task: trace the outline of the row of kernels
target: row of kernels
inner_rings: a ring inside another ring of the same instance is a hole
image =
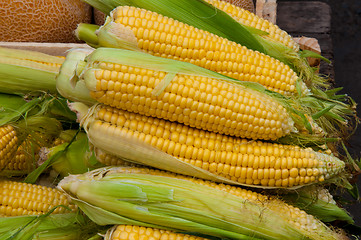
[[[132,96],[127,94],[123,94],[120,100],[113,99],[113,96],[103,92],[91,92],[91,96],[97,98],[99,102],[107,103],[112,106],[150,116],[164,118],[169,120],[187,124],[192,127],[196,127],[232,135],[237,135],[252,138],[275,139],[280,137],[290,132],[289,126],[283,128],[273,128],[269,127],[265,128],[262,126],[253,126],[252,124],[239,122],[206,113],[199,113],[193,118],[186,114],[189,109],[174,105],[155,100],[145,100],[145,105],[141,105],[138,103],[133,103],[127,100]],[[285,126],[278,121],[277,121],[275,126]],[[150,108],[153,104],[156,108]],[[166,107],[166,110],[165,110],[161,107]],[[170,108],[171,112],[168,112]],[[197,120],[198,117],[201,120]]]
[[[247,91],[244,91],[241,87],[235,90],[239,90],[228,96],[227,98],[223,98],[224,93],[217,96],[218,89],[219,88],[215,87],[210,89],[203,89],[204,90],[210,92],[211,90],[211,95],[212,99],[216,96],[216,101],[211,104],[218,104],[222,106],[231,104],[231,110],[235,111],[239,110],[237,106],[233,101],[238,102],[249,105],[255,104],[253,105],[257,108],[264,108],[264,105],[259,103],[259,100],[255,99],[254,102],[248,102],[247,96]],[[206,98],[202,100],[202,85],[200,83],[199,90],[194,86],[189,85],[189,88],[179,84],[177,80],[184,77],[176,77],[174,82],[167,86],[166,91],[170,90],[170,94],[171,93],[180,95],[184,97],[188,97],[188,94],[192,88],[190,87],[197,89],[188,101],[190,101],[187,106],[192,104],[194,102],[206,100]],[[125,88],[122,92],[126,92],[130,94],[140,95],[143,96],[148,94],[152,92],[152,90],[146,91],[146,87],[143,85],[143,91],[141,86],[144,83],[138,83],[140,88],[138,89],[135,85],[131,84],[125,84],[124,87],[120,87],[120,89]],[[199,83],[199,81],[203,81],[207,84],[215,82],[219,85],[219,83],[227,90],[231,91],[236,89],[231,84],[224,82],[217,81],[205,78],[200,78],[200,79],[196,77],[194,83],[195,84]],[[108,85],[107,81],[104,81],[104,74],[102,70],[98,70],[94,73],[97,75],[97,79],[99,79],[98,86],[99,84],[98,90],[107,90]],[[150,84],[151,83],[147,82],[147,88],[151,88]],[[275,114],[276,119],[278,115],[279,114]],[[111,75],[110,71],[107,75]],[[177,96],[175,95],[172,97],[174,98]],[[200,94],[195,94],[198,92]],[[172,99],[170,97],[169,101]],[[263,116],[262,114],[263,118],[267,116]],[[242,110],[242,108],[239,109]],[[282,114],[279,115],[282,116]]]
[[[206,153],[212,153],[213,150],[218,150],[213,154],[218,161],[223,162],[223,159],[232,160],[233,165],[243,165],[257,167],[259,161],[261,166],[265,160],[256,156],[247,154],[247,151],[244,152],[244,156],[241,154],[237,154],[239,148],[231,142],[214,141],[211,139],[205,139],[195,138],[187,132],[185,133],[179,133],[176,131],[168,131],[162,126],[160,126],[153,122],[154,124],[149,123],[144,124],[143,122],[134,120],[126,120],[126,118],[117,114],[112,114],[104,108],[99,110],[98,117],[103,120],[110,122],[116,122],[119,127],[129,128],[133,131],[138,131],[158,138],[162,138],[169,142],[170,146],[175,146],[176,143],[188,145],[187,150],[189,153],[197,151],[197,154],[190,154],[195,157],[197,156],[201,158],[208,156]],[[276,169],[281,167],[281,161],[271,161],[271,163],[265,164],[272,167],[275,165]],[[247,150],[252,154],[252,147],[248,145]],[[291,167],[287,165],[282,164],[282,168]],[[114,115],[117,116],[113,119],[119,118],[116,120],[110,121]],[[266,159],[269,163],[271,159]],[[201,147],[205,149],[196,149]],[[286,163],[291,161],[282,161]],[[204,157],[202,153],[206,154]],[[222,134],[217,136],[223,136]],[[118,120],[122,119],[122,121]]]
[[[197,115],[194,115],[194,118],[188,119],[193,116],[191,111],[187,108],[177,107],[174,105],[169,105],[160,101],[152,100],[154,101],[148,101],[148,105],[147,103],[146,106],[137,106],[137,103],[128,103],[132,106],[136,107],[135,111],[140,108],[150,107],[147,111],[148,113],[142,112],[148,115],[153,115],[152,112],[160,111],[161,117],[165,117],[172,121],[177,121],[178,118],[184,119],[192,121],[193,125],[203,120],[203,124],[210,125],[219,124],[224,126],[224,129],[231,128],[231,129],[238,128],[237,130],[250,131],[254,128],[256,132],[260,130],[260,134],[268,134],[272,131],[274,131],[274,128],[270,127],[263,128],[265,127],[254,126],[249,123],[256,119],[251,115],[242,115],[238,114],[245,123],[234,120],[223,118],[219,116],[212,115],[208,116],[209,113],[197,113]],[[279,128],[283,126],[286,132],[290,131],[288,127],[278,121],[276,121],[274,126]],[[215,107],[215,111],[222,113],[223,108],[219,108],[219,111]],[[129,96],[123,94],[124,100],[127,100]],[[123,106],[126,106],[126,103],[120,103],[116,102],[117,105],[123,104]],[[278,129],[280,134],[283,134],[282,129]],[[164,110],[159,108],[163,106],[167,108]],[[156,108],[152,108],[151,109],[151,105],[155,105]],[[179,114],[183,114],[183,116],[176,116]],[[208,122],[204,122],[204,120],[208,120]],[[170,117],[167,116],[171,113]],[[247,108],[244,109],[247,111]],[[171,112],[167,111],[171,110]],[[179,103],[182,104],[182,102]],[[271,122],[272,125],[272,119]]]
[[[205,131],[193,129],[181,124],[173,123],[167,121],[154,118],[150,118],[136,114],[130,113],[112,108],[101,108],[98,112],[99,119],[115,124],[122,127],[129,127],[135,131],[141,131],[147,134],[154,134],[158,137],[169,138],[175,142],[186,143],[185,140],[188,140],[187,144],[205,148],[212,150],[223,150],[237,152],[253,156],[269,156],[274,155],[275,157],[282,156],[288,156],[278,160],[274,163],[276,166],[281,165],[289,168],[293,165],[297,165],[299,167],[311,167],[318,164],[316,162],[306,159],[314,157],[307,149],[303,151],[299,148],[295,148],[294,150],[283,149],[283,145],[269,144],[255,141],[253,142],[249,142],[245,139],[239,144],[235,144],[236,139],[219,134],[212,133]],[[299,157],[296,164],[294,158],[291,157]],[[158,135],[164,132],[167,134]],[[115,111],[119,112],[119,114],[113,112]],[[184,138],[184,142],[180,140]],[[157,128],[152,127],[157,125]],[[274,162],[275,160],[270,159]]]
[[[10,206],[0,206],[0,216],[12,216],[29,215],[37,215],[42,214],[45,212],[30,211],[26,209],[22,208],[17,208],[15,209]]]
[[[142,227],[143,226],[123,225],[118,225],[112,233],[111,235],[111,239],[114,240],[129,240],[133,239],[152,240],[174,240],[178,239],[187,240],[205,240],[207,239],[203,238],[186,234],[183,234],[170,231],[152,228]]]

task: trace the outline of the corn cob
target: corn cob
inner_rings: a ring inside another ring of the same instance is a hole
[[[151,169],[123,167],[100,169],[81,175],[67,177],[59,183],[58,187],[71,195],[73,199],[84,212],[88,213],[90,218],[98,224],[118,224],[118,222],[133,222],[134,225],[180,231],[193,232],[224,238],[235,239],[247,239],[251,236],[256,239],[338,239],[337,235],[319,221],[312,216],[279,200],[233,186],[206,181]],[[92,210],[97,209],[99,216],[92,214]],[[120,215],[119,221],[115,216]],[[216,219],[222,219],[221,223]]]
[[[230,180],[234,183],[252,186],[277,187],[293,187],[323,181],[339,174],[344,169],[344,163],[334,156],[316,152],[311,149],[303,149],[299,147],[246,140],[196,129],[182,124],[145,116],[101,105],[97,105],[88,111],[88,107],[81,109],[74,104],[74,110],[78,109],[78,117],[87,132],[91,142],[96,146],[103,149],[112,154],[144,164],[184,174],[191,174],[187,172],[192,168],[204,170],[209,174]],[[145,150],[138,150],[138,146],[151,146],[168,155],[162,159],[162,154]],[[182,168],[172,163],[180,161],[184,163]],[[147,157],[139,157],[136,152],[148,155]],[[128,149],[126,141],[133,145]],[[127,153],[129,151],[134,151],[134,155]],[[151,158],[158,158],[157,161]]]
[[[11,181],[2,180],[0,183],[0,215],[5,216],[33,215],[38,215],[46,213],[53,208],[57,207],[54,211],[54,213],[63,213],[69,211],[69,209],[74,210],[76,206],[71,205],[67,197],[63,194],[57,190],[52,188],[43,186],[30,184]],[[67,209],[62,206],[58,207],[56,206],[63,205],[67,207]]]
[[[245,9],[223,0],[205,0],[205,1],[228,14],[237,21],[246,26],[252,27],[266,32],[269,34],[264,36],[274,41],[279,42],[288,47],[296,51],[299,51],[299,46],[288,33],[281,29],[277,26],[266,20]]]
[[[104,239],[107,240],[124,240],[141,239],[145,240],[149,239],[156,240],[172,240],[170,239],[179,240],[208,240],[205,238],[199,237],[186,234],[178,233],[171,231],[164,230],[160,229],[141,227],[142,226],[122,225],[118,225],[108,231]]]
[[[157,13],[138,8],[126,6],[122,6],[115,9],[112,13],[112,18],[113,22],[108,21],[105,26],[99,30],[99,44],[106,47],[108,39],[102,40],[103,28],[106,35],[107,27],[110,33],[117,36],[120,40],[116,40],[117,47],[129,47],[133,49],[139,49],[153,55],[188,62],[242,81],[248,81],[260,83],[268,89],[282,94],[289,95],[295,94],[299,89],[302,94],[306,94],[308,90],[305,84],[299,81],[296,73],[288,66],[275,59],[257,51],[250,50],[245,47],[211,33],[177,21],[171,18],[165,17]],[[118,45],[122,41],[127,43],[127,45]]]
[[[90,90],[90,95],[100,102],[126,110],[179,122],[202,129],[237,136],[256,139],[269,139],[274,140],[284,136],[294,131],[293,120],[292,116],[280,102],[260,89],[254,88],[250,85],[245,86],[233,83],[229,78],[222,79],[222,76],[190,64],[150,56],[146,54],[118,49],[104,48],[95,50],[88,58],[86,65],[81,72],[78,68],[80,78]],[[150,59],[147,63],[139,68],[140,62],[130,63],[127,54],[134,59]],[[160,70],[152,70],[159,65],[155,61],[159,61]],[[155,66],[149,66],[151,61],[155,62]],[[173,72],[176,66],[176,73]],[[170,80],[170,83],[164,82]],[[164,90],[160,88],[164,86]]]

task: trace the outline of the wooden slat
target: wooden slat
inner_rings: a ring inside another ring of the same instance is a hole
[[[18,49],[31,50],[40,52],[52,55],[62,56],[66,56],[67,51],[72,48],[90,48],[87,44],[75,43],[49,43],[27,42],[0,42],[0,47],[14,48]]]
[[[317,1],[294,1],[280,2],[279,0],[277,10],[277,25],[281,27],[284,30],[290,33],[329,33],[331,29],[331,10],[330,6],[326,3]]]
[[[315,1],[278,1],[277,12],[277,25],[294,37],[301,37],[303,36],[317,39],[321,49],[321,54],[332,61],[333,59],[333,49],[330,31],[331,31],[331,9],[329,5],[323,2]],[[330,76],[332,79],[334,76],[334,71],[333,66],[321,60],[320,73]]]

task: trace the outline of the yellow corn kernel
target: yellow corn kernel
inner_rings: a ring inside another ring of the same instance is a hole
[[[295,50],[295,51],[299,51],[299,46],[288,33],[282,30],[276,25],[273,24],[267,20],[262,18],[247,10],[225,1],[221,0],[205,0],[205,1],[221,10],[225,12],[237,21],[246,26],[252,27],[269,33],[265,37],[269,38],[276,42],[279,42],[286,46]]]
[[[63,205],[68,207],[70,209],[75,209],[74,205],[70,204],[69,200],[66,195],[55,189],[48,187],[32,184],[23,183],[19,182],[2,180],[0,183],[0,216],[8,216],[31,215],[38,215],[46,213],[53,208],[59,205]],[[63,213],[69,211],[69,210],[63,207],[57,207],[53,213]]]
[[[251,141],[220,134],[211,133],[193,128],[177,123],[173,123],[162,119],[158,119],[137,114],[106,106],[98,105],[95,110],[92,124],[94,133],[104,136],[108,135],[115,135],[121,137],[129,137],[151,145],[156,148],[175,157],[180,160],[186,162],[215,174],[220,175],[229,179],[235,179],[241,183],[245,181],[247,185],[262,185],[268,187],[278,186],[288,187],[317,182],[339,174],[344,169],[344,162],[331,155],[316,152],[311,149],[304,149],[296,146],[279,144],[257,141]],[[291,164],[280,164],[283,162],[296,162],[301,159],[307,167],[301,167]],[[299,152],[300,159],[294,157],[294,161],[289,161],[290,152]],[[105,119],[113,119],[113,115],[123,119],[120,121],[113,120],[116,124],[109,123]],[[303,177],[303,181],[297,184],[294,179],[298,177]],[[193,140],[201,137],[202,145]],[[260,151],[260,149],[268,149],[273,147],[273,151]],[[266,165],[265,160],[269,158],[270,163]],[[270,152],[277,153],[270,157]],[[168,148],[164,147],[166,140]],[[230,159],[237,159],[237,161],[230,161]],[[308,164],[312,161],[312,166]],[[270,181],[261,181],[264,179]],[[142,135],[142,139],[138,138]]]
[[[293,122],[285,108],[281,104],[270,97],[241,86],[211,78],[199,76],[177,74],[171,82],[159,96],[155,96],[152,92],[165,76],[165,72],[145,69],[101,62],[97,64],[96,69],[87,70],[85,75],[89,77],[85,81],[97,81],[96,89],[91,89],[91,96],[99,102],[121,109],[146,115],[178,122],[201,129],[240,137],[256,139],[275,140],[290,133],[293,128]],[[120,92],[116,93],[112,90],[105,90],[105,85],[115,69],[122,69],[122,78],[112,79],[121,85]],[[119,98],[114,97],[119,94]]]
[[[137,164],[132,163],[126,160],[107,153],[104,151],[98,148],[92,147],[93,150],[98,161],[108,166],[136,166]]]
[[[144,51],[153,55],[188,62],[239,80],[244,81],[258,82],[263,85],[268,89],[274,91],[287,95],[293,94],[297,92],[296,86],[297,74],[290,67],[271,57],[256,51],[250,50],[245,47],[206,31],[198,29],[178,21],[171,18],[165,17],[157,13],[138,8],[126,6],[120,6],[113,13],[114,22],[121,24],[128,30],[133,33],[137,41],[138,47]],[[301,90],[304,94],[308,91],[306,86],[302,83]]]
[[[28,172],[32,170],[33,169],[34,159],[34,153],[38,152],[40,148],[37,146],[30,143],[32,142],[24,140],[22,143],[17,149],[15,155],[10,160],[7,165],[5,169],[10,170],[16,170]]]

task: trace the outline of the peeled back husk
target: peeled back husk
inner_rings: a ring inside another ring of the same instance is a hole
[[[98,169],[82,175],[73,175],[65,178],[59,183],[58,188],[66,192],[77,205],[95,222],[100,225],[115,224],[128,224],[186,232],[200,233],[221,238],[236,239],[288,239],[338,239],[338,235],[319,222],[313,226],[314,230],[307,231],[306,229],[298,228],[291,224],[276,212],[257,200],[251,201],[209,185],[190,180],[185,177],[174,177],[155,170],[121,167],[123,168],[110,168]]]

